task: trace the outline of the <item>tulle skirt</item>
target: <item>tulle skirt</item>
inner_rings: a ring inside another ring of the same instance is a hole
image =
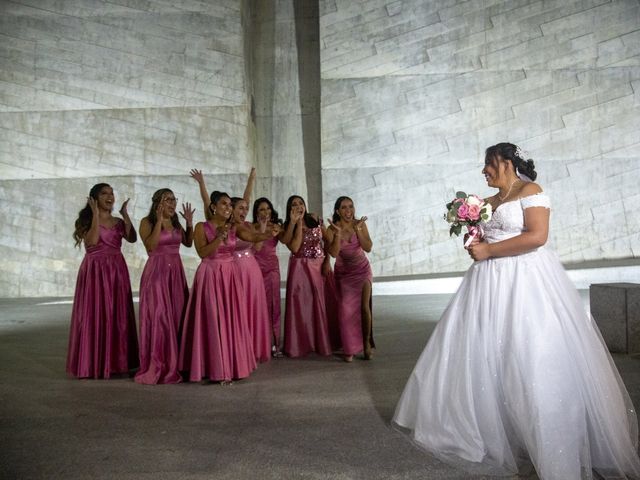
[[[130,282],[127,266],[122,253],[112,254],[86,254],[82,262],[78,273],[72,313],[66,369],[69,374],[81,378],[108,378],[113,374],[127,373],[138,366],[138,348],[135,319]]]
[[[637,455],[637,419],[628,394],[593,320],[585,311],[580,297],[554,253],[542,248],[528,254],[476,262],[467,272],[459,289],[448,306],[410,376],[396,409],[393,422],[407,429],[415,442],[440,458],[476,473],[514,475],[522,465],[531,461],[541,479],[566,480],[592,478],[592,468],[604,476],[640,478],[640,462]]]

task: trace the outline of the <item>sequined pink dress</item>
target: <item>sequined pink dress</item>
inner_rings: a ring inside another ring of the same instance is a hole
[[[180,245],[182,241],[182,230],[175,227],[172,231],[161,229],[159,241],[155,249],[150,253],[141,278],[139,311],[140,333],[140,368],[135,377],[136,383],[149,384],[162,384],[177,383],[182,380],[178,370],[179,334],[188,296],[188,288],[179,252]]]
[[[355,232],[348,240],[341,242],[340,251],[335,264],[335,277],[338,294],[338,314],[343,351],[347,355],[353,355],[363,351],[363,335],[361,310],[362,304],[362,292],[364,284],[372,281],[372,271],[368,260],[360,244]]]
[[[303,242],[297,253],[291,255],[288,269],[284,334],[284,353],[291,357],[302,357],[311,352],[315,352],[321,355],[330,355],[332,351],[329,336],[325,303],[325,280],[321,273],[321,269],[324,258],[324,252],[322,246],[322,232],[320,227],[305,229],[303,233]]]
[[[244,291],[243,306],[246,311],[249,332],[256,361],[261,362],[268,362],[271,357],[271,334],[270,319],[265,292],[265,288],[261,270],[254,256],[253,243],[237,239],[235,254],[237,263],[240,268],[241,279]],[[247,222],[246,225],[251,228],[251,224]]]
[[[187,306],[183,327],[179,360],[179,370],[186,373],[190,381],[199,381],[204,378],[214,381],[225,381],[244,378],[250,375],[256,364],[246,317],[246,309],[242,306],[245,300],[240,273],[234,254],[236,243],[235,229],[231,229],[227,238],[211,256],[202,259],[195,275],[191,293]],[[212,242],[215,238],[215,226],[208,222],[203,222],[207,242]]]
[[[127,266],[121,251],[122,238],[125,234],[124,222],[120,220],[112,229],[100,225],[98,244],[86,248],[86,254],[82,262],[78,273],[72,313],[66,367],[67,373],[80,378],[108,378],[113,374],[127,373],[138,366],[138,348],[135,319],[130,282]]]
[[[276,252],[278,241],[277,236],[263,242],[260,250],[255,251],[254,255],[262,273],[264,283],[273,339],[276,346],[280,347],[281,325],[281,308],[280,285],[281,278],[280,274],[279,261]]]

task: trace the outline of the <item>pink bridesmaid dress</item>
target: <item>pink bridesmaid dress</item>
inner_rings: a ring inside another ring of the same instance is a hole
[[[268,362],[271,357],[271,336],[270,319],[265,292],[265,288],[261,270],[254,256],[253,243],[237,238],[235,254],[237,263],[240,269],[241,280],[244,291],[243,306],[246,310],[246,317],[248,321],[248,328],[256,361],[261,362]],[[251,227],[250,223],[246,222],[247,226]]]
[[[349,240],[341,242],[340,251],[335,264],[335,277],[338,295],[338,315],[343,352],[347,355],[354,355],[364,350],[361,308],[362,302],[362,292],[364,284],[372,281],[372,273],[369,261],[360,245],[357,235],[353,233]],[[372,334],[369,339],[373,347]]]
[[[191,293],[187,306],[181,339],[181,345],[178,368],[182,372],[188,372],[189,381],[199,381],[204,378],[214,381],[229,381],[248,377],[255,368],[256,363],[246,317],[246,308],[242,307],[245,299],[239,268],[234,255],[236,243],[235,229],[230,229],[227,240],[210,256],[202,259],[195,275]],[[215,227],[208,222],[203,222],[207,242],[212,242],[215,237]]]
[[[178,383],[182,380],[178,370],[179,334],[188,296],[188,288],[179,252],[180,245],[182,241],[182,230],[175,228],[171,230],[161,230],[159,241],[155,249],[150,253],[141,278],[139,318],[140,322],[140,368],[135,377],[135,382],[143,384],[163,384]]]
[[[284,353],[290,357],[302,357],[311,352],[315,352],[321,355],[330,355],[332,351],[329,335],[325,299],[325,280],[321,273],[321,269],[324,258],[324,252],[322,246],[322,232],[320,227],[306,229],[303,233],[303,242],[297,253],[290,256],[287,281],[284,338]]]
[[[69,374],[79,378],[109,378],[113,374],[127,373],[138,366],[138,349],[135,319],[129,275],[126,263],[121,251],[122,239],[126,233],[124,223],[121,219],[116,225],[110,228],[100,225],[98,244],[88,247],[78,273],[71,320],[66,369]]]
[[[325,281],[325,305],[327,317],[328,329],[331,347],[333,352],[341,350],[342,343],[340,333],[340,327],[338,317],[338,307],[339,305],[336,281],[334,271],[330,270],[324,277]]]
[[[279,261],[276,252],[277,243],[279,238],[275,237],[262,242],[262,248],[253,253],[262,273],[266,295],[267,305],[273,338],[275,347],[280,347],[281,327],[281,308],[280,285],[281,278],[280,274]]]

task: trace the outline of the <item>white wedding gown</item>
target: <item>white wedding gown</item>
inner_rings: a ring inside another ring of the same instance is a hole
[[[592,469],[606,478],[640,478],[640,463],[637,453],[637,418],[628,394],[593,320],[586,312],[578,293],[554,253],[543,246],[528,253],[476,262],[469,269],[418,360],[396,408],[393,423],[410,430],[414,442],[441,459],[476,473],[513,476],[523,465],[532,463],[542,480],[592,479]],[[516,236],[524,230],[524,209],[532,207],[549,208],[549,199],[544,193],[501,204],[485,227],[485,240],[492,243]]]

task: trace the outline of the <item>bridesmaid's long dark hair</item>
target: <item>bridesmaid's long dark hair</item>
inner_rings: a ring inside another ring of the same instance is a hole
[[[332,221],[335,225],[340,219],[340,217],[338,213],[337,213],[341,205],[341,204],[344,200],[348,200],[352,202],[353,204],[353,200],[350,197],[346,196],[339,196],[334,205],[334,209],[332,217]]]
[[[287,228],[291,220],[290,215],[291,208],[292,202],[296,199],[300,199],[305,207],[304,222],[307,228],[314,228],[319,226],[319,222],[307,211],[306,203],[303,198],[297,195],[291,195],[287,201],[286,206],[286,215],[284,224],[284,228]]]
[[[91,225],[93,218],[93,213],[88,201],[87,202],[85,207],[79,211],[78,217],[75,222],[75,229],[72,236],[75,241],[75,246],[79,247],[86,234],[91,227]],[[109,184],[105,183],[98,183],[92,187],[89,193],[90,197],[97,201],[101,190],[106,187],[111,188]]]
[[[169,193],[175,196],[172,190],[167,188],[163,188],[158,190],[153,194],[152,199],[152,203],[147,217],[152,227],[155,226],[156,222],[158,221],[156,211],[157,208],[164,195]],[[172,226],[177,229],[181,229],[181,227],[177,213],[174,214],[171,219]]]
[[[253,219],[253,223],[258,223],[258,210],[261,203],[267,203],[267,204],[271,210],[271,214],[270,223],[275,224],[282,225],[282,219],[279,218],[279,214],[274,208],[270,200],[265,197],[260,197],[254,201],[252,211]]]

